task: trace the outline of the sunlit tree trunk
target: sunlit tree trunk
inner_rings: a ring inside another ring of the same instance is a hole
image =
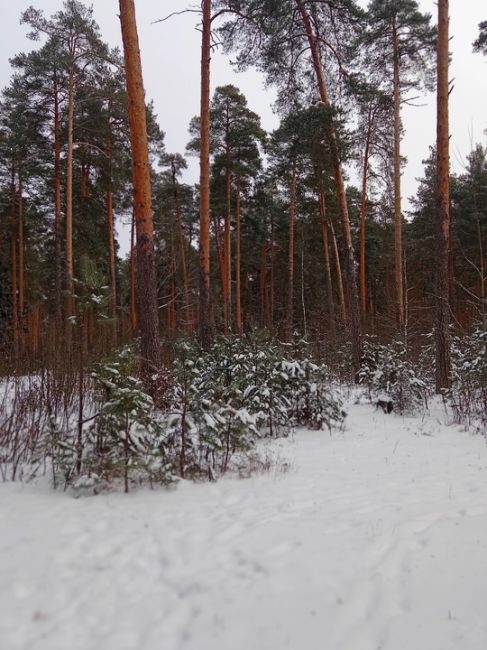
[[[127,90],[129,105],[129,118],[134,190],[134,210],[137,240],[137,287],[139,324],[141,335],[141,353],[144,370],[148,370],[150,366],[160,361],[160,351],[158,325],[158,314],[151,197],[151,186],[146,119],[146,111],[134,0],[119,0]]]

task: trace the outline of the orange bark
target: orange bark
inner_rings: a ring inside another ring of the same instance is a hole
[[[157,364],[160,359],[157,295],[153,233],[153,223],[151,199],[151,183],[146,118],[146,110],[139,45],[136,22],[134,0],[119,0],[128,101],[134,194],[134,211],[137,240],[137,293],[139,309],[139,324],[141,335],[141,353],[144,366],[147,371],[151,364]]]

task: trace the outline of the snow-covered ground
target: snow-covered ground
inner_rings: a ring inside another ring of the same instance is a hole
[[[216,484],[182,484],[173,492],[141,490],[128,495],[112,494],[75,500],[66,494],[30,485],[0,484],[0,650],[301,650],[485,650],[487,644],[487,446],[484,439],[444,424],[445,413],[416,420],[376,412],[370,405],[352,406],[344,433],[298,431],[293,439],[272,443],[281,458],[290,458],[290,468],[244,480],[226,479]]]

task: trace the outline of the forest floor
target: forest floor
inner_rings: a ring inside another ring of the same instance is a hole
[[[297,431],[292,438],[269,443],[278,461],[271,471],[245,479],[224,479],[214,484],[181,483],[175,490],[139,490],[127,495],[116,493],[76,499],[61,491],[50,491],[47,485],[0,484],[0,650],[340,650],[484,650],[487,646],[487,441],[446,423],[447,415],[440,407],[424,418],[406,418],[375,411],[371,405],[351,405],[344,432]]]

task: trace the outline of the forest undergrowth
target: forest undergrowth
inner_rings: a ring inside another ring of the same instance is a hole
[[[284,345],[259,333],[243,337],[227,336],[218,338],[206,353],[192,340],[182,340],[173,348],[173,359],[160,369],[154,368],[149,377],[141,375],[136,346],[124,346],[105,358],[80,369],[68,363],[43,368],[29,374],[12,373],[3,377],[0,386],[0,474],[3,481],[28,481],[45,474],[55,488],[94,493],[108,489],[130,489],[142,484],[169,485],[181,478],[196,480],[215,480],[229,471],[244,476],[271,468],[272,459],[258,449],[260,439],[286,436],[297,426],[313,429],[341,428],[345,419],[344,396],[354,382],[347,368],[347,346],[325,362],[316,360],[315,348],[301,339]],[[432,347],[427,336],[419,357],[412,361],[402,340],[383,345],[370,336],[366,341],[359,378],[359,393],[371,402],[388,398],[397,414],[421,415],[427,410],[430,397],[434,394]],[[454,339],[452,389],[442,395],[455,421],[476,432],[487,433],[487,329],[478,327],[470,337]]]

